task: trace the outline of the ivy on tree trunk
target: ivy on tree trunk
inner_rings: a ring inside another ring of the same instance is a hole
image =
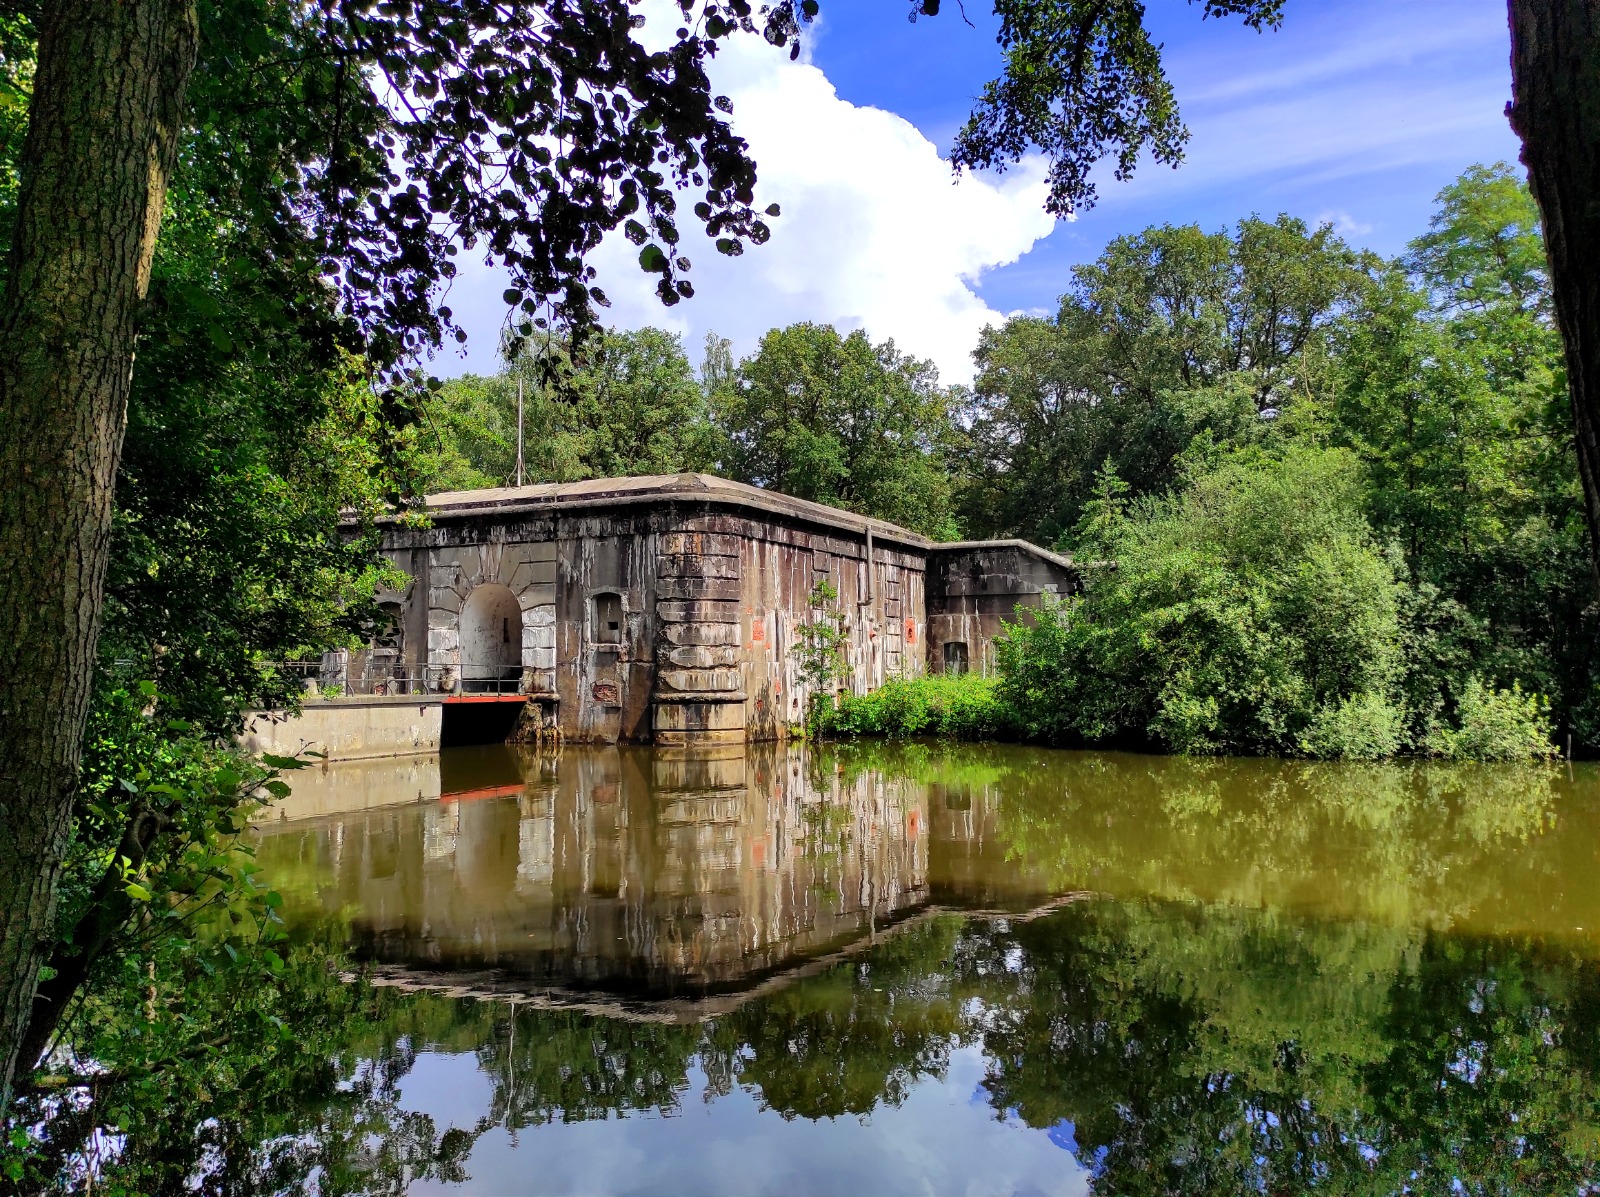
[[[44,8],[15,226],[0,304],[0,572],[8,592],[0,607],[0,1104],[8,1103],[15,1074],[35,1061],[18,1059],[53,927],[56,885],[77,789],[81,741],[90,695],[112,514],[113,486],[124,429],[139,305],[145,295],[199,38],[194,0],[57,0]]]

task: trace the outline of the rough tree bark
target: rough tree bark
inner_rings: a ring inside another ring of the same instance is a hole
[[[1506,113],[1523,144],[1521,157],[1542,216],[1556,315],[1564,343],[1577,452],[1591,546],[1591,565],[1600,586],[1600,0],[1508,0],[1513,98]]]
[[[53,923],[57,879],[75,798],[81,741],[90,693],[111,522],[113,488],[124,429],[139,305],[145,293],[199,37],[194,0],[54,0],[42,6],[34,90],[22,156],[17,216],[0,307],[0,618],[0,1108],[8,1104],[16,1074],[37,1062],[18,1058]]]

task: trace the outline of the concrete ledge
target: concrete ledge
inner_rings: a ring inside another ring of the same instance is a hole
[[[396,695],[378,695],[324,696],[306,697],[302,702],[302,709],[306,711],[330,707],[339,708],[354,708],[434,703],[440,701],[443,695],[427,694],[400,694]],[[268,712],[262,711],[255,714],[283,714],[283,712]]]
[[[355,760],[437,752],[440,747],[443,704],[437,699],[399,696],[357,699],[308,702],[299,715],[265,711],[248,713],[241,745],[247,752],[294,756],[310,752],[323,753],[329,761]]]

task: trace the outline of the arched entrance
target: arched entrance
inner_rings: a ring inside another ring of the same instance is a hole
[[[475,588],[463,602],[460,618],[460,672],[463,692],[515,693],[522,670],[522,612],[516,595],[505,585],[486,583]]]

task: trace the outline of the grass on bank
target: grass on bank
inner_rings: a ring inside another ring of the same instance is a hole
[[[835,708],[820,711],[817,730],[824,737],[842,738],[864,736],[894,738],[929,737],[978,741],[1018,739],[1021,729],[1010,708],[998,695],[999,679],[975,674],[944,674],[892,680],[865,695],[842,694]]]
[[[1301,741],[1300,755],[1320,759],[1377,760],[1406,755],[1457,761],[1506,762],[1548,759],[1556,755],[1547,705],[1537,696],[1525,693],[1518,686],[1500,690],[1475,679],[1469,682],[1457,712],[1456,727],[1434,724],[1425,740],[1408,745],[1387,725],[1376,735],[1370,725],[1375,717],[1357,701],[1339,706],[1341,728],[1327,727]],[[1018,711],[1018,698],[1001,677],[966,674],[894,679],[864,695],[842,694],[834,708],[819,710],[814,734],[835,739],[866,737],[901,739],[924,737],[968,741],[1041,741],[1028,730],[1039,722]]]

